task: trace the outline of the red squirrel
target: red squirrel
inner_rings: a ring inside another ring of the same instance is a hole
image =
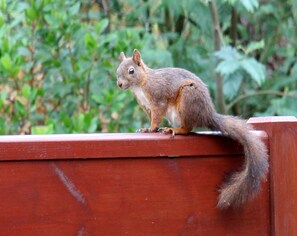
[[[260,189],[261,180],[265,179],[269,168],[267,151],[266,147],[262,140],[251,132],[252,128],[243,120],[236,117],[218,114],[215,109],[210,96],[207,86],[194,74],[184,69],[176,68],[172,68],[150,69],[143,61],[139,51],[135,49],[132,57],[126,57],[123,51],[120,55],[122,61],[117,69],[117,85],[122,89],[131,89],[139,104],[147,114],[150,119],[150,127],[138,129],[139,132],[161,132],[174,135],[190,133],[193,128],[206,127],[212,130],[220,131],[242,144],[244,148],[245,158],[244,166],[240,171],[233,173],[227,181],[223,183],[219,191],[220,193],[218,200],[217,207],[221,209],[226,209],[230,207],[238,207],[256,195]],[[158,128],[164,116],[174,128]]]

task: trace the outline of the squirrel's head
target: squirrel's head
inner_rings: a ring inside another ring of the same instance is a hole
[[[127,89],[133,87],[141,86],[146,80],[145,65],[142,60],[140,52],[136,49],[134,49],[132,57],[126,57],[124,53],[122,51],[120,55],[121,61],[121,62],[117,69],[117,85],[122,89]]]

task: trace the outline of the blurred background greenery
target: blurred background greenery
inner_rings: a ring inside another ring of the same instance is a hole
[[[119,63],[118,54],[123,51],[130,55],[135,47],[141,51],[144,61],[151,67],[165,67],[172,66],[185,68],[195,73],[208,84],[218,111],[243,117],[274,115],[297,115],[297,0],[220,0],[214,1],[200,0],[181,0],[177,1],[165,0],[88,0],[83,1],[67,0],[0,0],[0,134],[23,134],[105,132],[131,132],[148,124],[148,120],[129,91],[120,91],[116,86],[115,72]]]

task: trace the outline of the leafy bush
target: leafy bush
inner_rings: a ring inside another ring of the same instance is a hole
[[[92,1],[58,0],[31,0],[23,1],[1,0],[0,8],[0,134],[7,134],[105,132],[130,132],[147,124],[147,119],[136,103],[130,92],[117,90],[115,80],[115,71],[118,64],[118,55],[122,50],[130,54],[134,48],[139,48],[147,64],[152,67],[175,66],[186,68],[200,76],[208,84],[213,96],[219,88],[215,81],[215,73],[223,79],[225,113],[240,114],[246,117],[256,115],[296,115],[297,105],[297,62],[296,37],[297,21],[296,16],[297,6],[294,0],[280,2],[275,0],[260,4],[258,0],[226,0],[217,2],[217,12],[220,23],[220,48],[215,48],[213,35],[214,23],[211,16],[213,12],[208,1],[138,1],[134,0]]]
[[[139,32],[129,28],[110,33],[106,32],[109,22],[107,18],[87,19],[83,14],[78,17],[83,11],[82,6],[79,2],[69,1],[40,1],[26,2],[12,1],[2,2],[2,21],[0,45],[1,65],[0,73],[2,81],[0,106],[1,116],[1,133],[61,133],[84,132],[109,131],[128,130],[134,115],[135,102],[129,93],[121,93],[118,97],[114,79],[114,73],[119,52],[135,45],[127,43]],[[120,117],[120,113],[125,115]]]

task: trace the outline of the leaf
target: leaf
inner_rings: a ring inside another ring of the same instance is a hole
[[[200,2],[206,5],[208,5],[211,0],[199,0]]]
[[[113,33],[108,33],[110,34],[106,34],[99,36],[99,46],[101,46],[107,43],[114,44],[116,44],[118,41],[118,37],[117,35]]]
[[[5,22],[4,18],[2,14],[0,14],[0,27],[2,27],[3,26]]]
[[[7,6],[7,0],[1,0],[0,2],[0,6],[1,10],[5,11]]]
[[[83,131],[84,127],[84,125],[85,115],[83,113],[79,113],[78,116],[76,116],[72,117],[72,123],[73,121],[74,130],[72,131],[76,132],[79,132]]]
[[[295,116],[297,115],[296,108],[297,107],[292,104],[296,104],[296,100],[295,102],[293,98],[291,104],[290,101],[291,99],[286,98],[288,97],[281,97],[283,98],[278,98],[272,99],[271,104],[271,108],[274,113],[274,115],[281,115],[288,116],[292,115]]]
[[[105,30],[107,27],[109,23],[108,19],[106,18],[100,21],[99,22],[97,26],[97,32],[98,34],[102,34]]]
[[[243,60],[240,63],[241,67],[250,75],[253,80],[255,80],[260,86],[265,80],[265,66],[255,60],[254,58],[248,58]]]
[[[146,57],[146,60],[150,61],[151,64],[156,66],[159,65],[169,66],[173,66],[173,61],[172,54],[168,51],[164,49],[160,49],[158,50],[143,50],[143,52],[142,54],[145,59]]]
[[[86,33],[88,34],[85,34],[84,38],[84,42],[87,47],[91,49],[92,49],[96,48],[96,44],[97,44],[95,39],[90,33]]]
[[[225,46],[227,47],[223,47],[219,52],[218,50],[215,54],[215,56],[218,58],[222,60],[236,60],[240,58],[241,56],[238,51],[234,48],[230,46]]]
[[[0,110],[1,110],[6,100],[7,96],[7,91],[6,90],[2,90],[0,94]]]
[[[104,101],[103,97],[96,94],[94,95],[92,95],[92,99],[97,103],[100,104],[104,103]]]
[[[249,43],[248,48],[247,46],[246,53],[248,54],[256,50],[264,48],[265,44],[263,39],[260,41],[258,41]]]
[[[27,84],[25,84],[22,89],[22,94],[28,99],[29,99],[31,92],[31,87]]]
[[[228,2],[229,4],[233,5],[238,1],[236,0],[224,0],[224,2]]]
[[[90,133],[94,133],[97,129],[99,120],[98,117],[93,117],[88,127],[87,132]]]
[[[21,1],[17,1],[15,8],[16,11],[21,12],[23,13],[29,6],[30,4],[27,2]]]
[[[265,112],[259,112],[255,114],[258,116],[267,116],[276,115],[293,116],[297,116],[297,106],[296,99],[294,98],[290,98],[285,96],[283,97],[273,99],[270,101],[270,105]]]
[[[25,10],[25,12],[26,16],[31,20],[35,20],[37,18],[38,14],[36,9],[32,6],[30,7]]]
[[[31,54],[30,50],[26,47],[21,46],[21,47],[18,48],[18,54],[26,57],[31,57]]]
[[[77,3],[70,7],[69,6],[68,12],[72,15],[77,15],[75,14],[79,13],[81,3],[79,2],[77,2]]]
[[[47,13],[44,17],[46,21],[50,26],[51,28],[56,29],[58,28],[60,23],[58,19],[48,14]]]
[[[238,70],[237,72],[224,76],[224,92],[225,96],[229,99],[232,99],[237,95],[242,83],[243,79],[243,75]]]
[[[223,75],[228,75],[233,73],[240,68],[240,65],[238,61],[236,60],[224,60],[222,61],[218,64],[216,68],[216,72],[218,72]]]
[[[10,38],[4,38],[3,36],[1,44],[1,51],[4,52],[9,52],[10,48]]]
[[[6,90],[2,90],[1,93],[0,97],[3,102],[6,100],[7,96],[7,91]]]
[[[18,100],[16,100],[15,104],[16,114],[21,117],[24,117],[26,113],[26,109],[24,105]]]
[[[254,12],[259,6],[259,4],[258,0],[242,0],[239,2],[241,2],[246,9],[246,10],[250,12]]]
[[[7,127],[5,118],[1,117],[0,118],[0,135],[2,135],[6,134],[6,127]]]
[[[53,124],[49,124],[51,125],[37,126],[32,126],[31,129],[32,134],[39,134],[37,135],[44,134],[53,134],[54,132],[54,128]]]
[[[1,59],[1,63],[4,68],[9,71],[12,71],[13,66],[12,61],[9,55],[7,54],[5,54]]]

